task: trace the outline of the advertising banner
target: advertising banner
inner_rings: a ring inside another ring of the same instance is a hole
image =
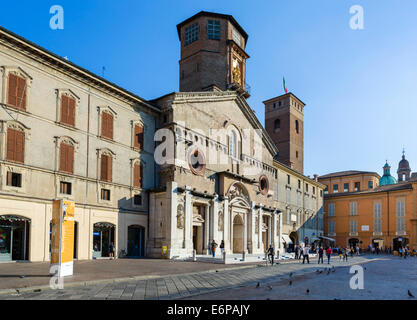
[[[52,210],[52,228],[51,251],[51,264],[59,267],[58,268],[59,276],[68,276],[73,275],[73,261],[74,239],[74,218],[75,206],[74,202],[66,200],[54,200]]]

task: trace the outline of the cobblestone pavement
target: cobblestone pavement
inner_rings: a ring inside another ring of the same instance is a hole
[[[19,293],[0,295],[0,300],[18,300],[22,299],[39,300],[107,300],[125,300],[186,299],[196,298],[205,299],[205,294],[219,294],[222,299],[230,299],[235,296],[221,294],[244,287],[254,287],[259,282],[262,290],[270,283],[275,283],[284,281],[288,282],[289,273],[293,273],[294,279],[301,279],[316,272],[316,270],[334,266],[338,268],[375,261],[375,258],[382,259],[392,259],[384,256],[359,256],[351,259],[347,262],[343,262],[336,258],[329,264],[317,264],[315,259],[309,264],[303,264],[299,262],[293,262],[271,266],[261,264],[237,270],[229,270],[225,269],[213,272],[204,272],[178,275],[167,275],[152,279],[144,280],[133,280],[118,282],[94,284],[85,286],[73,286],[58,290],[45,289],[39,292],[32,291]]]

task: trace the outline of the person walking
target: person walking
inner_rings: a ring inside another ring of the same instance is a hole
[[[109,246],[109,258],[114,260],[114,244],[112,241]]]
[[[343,261],[347,260],[346,261],[347,263],[348,259],[348,248],[345,248],[343,254]]]
[[[271,243],[270,245],[267,252],[268,260],[272,261],[271,262],[271,265],[275,264],[274,263],[274,259],[275,251]]]
[[[220,249],[223,257],[224,252],[224,248],[225,244],[224,246],[224,240],[222,240],[220,245]]]
[[[324,250],[322,246],[320,246],[320,248],[318,250],[319,259],[318,260],[318,264],[320,264],[320,260],[323,265],[323,258]]]
[[[329,246],[326,250],[326,254],[328,259],[328,264],[330,264],[330,260],[332,252],[332,250]]]
[[[218,245],[213,238],[211,245],[211,249],[213,258],[215,257],[215,252]]]
[[[404,259],[406,259],[408,254],[408,249],[406,246],[404,249]]]
[[[341,261],[343,257],[343,250],[340,246],[338,249],[339,262],[340,261]]]
[[[309,264],[309,246],[306,245],[303,250],[303,264],[305,263],[305,259],[307,259],[307,263]]]
[[[297,244],[295,247],[295,251],[294,249],[295,253],[295,259],[298,259],[299,252],[299,248]]]
[[[360,249],[358,245],[356,247],[356,254],[358,257],[360,253]]]
[[[401,247],[399,247],[399,253],[400,259],[403,255],[403,248]]]

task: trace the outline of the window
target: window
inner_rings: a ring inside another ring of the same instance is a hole
[[[220,40],[220,21],[216,20],[208,20],[207,30],[208,34],[208,39],[216,40]]]
[[[405,233],[405,201],[401,199],[402,200],[397,200],[396,205],[396,232],[400,234]]]
[[[330,234],[334,234],[335,232],[335,221],[329,221],[328,224],[328,233]]]
[[[357,234],[357,220],[350,220],[350,233],[353,234]]]
[[[328,208],[328,216],[330,217],[334,217],[335,215],[335,203],[329,203]]]
[[[101,157],[101,181],[105,181],[110,182],[112,181],[112,158],[110,155],[106,155],[102,154]]]
[[[6,156],[7,160],[22,163],[24,163],[24,154],[25,136],[24,132],[9,128],[7,130],[7,145]]]
[[[110,199],[110,190],[106,189],[101,189],[101,198],[102,200],[106,200],[109,201]]]
[[[274,201],[278,201],[278,183],[274,183]]]
[[[313,185],[313,192],[314,196],[316,192],[315,190],[315,187]]]
[[[62,95],[61,98],[61,122],[68,125],[73,126],[75,126],[75,109],[76,103],[75,99],[70,97],[66,95]]]
[[[290,184],[290,175],[287,175],[287,183]]]
[[[369,181],[368,182],[368,189],[373,189],[373,181],[371,180]]]
[[[297,152],[296,150],[296,158],[298,158],[299,154],[298,150]]]
[[[63,194],[71,195],[71,183],[65,182],[60,182],[60,193]]]
[[[356,215],[358,214],[357,209],[357,202],[350,202],[350,215]]]
[[[349,192],[349,183],[344,183],[344,192]]]
[[[354,191],[356,192],[360,191],[360,182],[355,182],[354,187]]]
[[[109,139],[113,139],[113,116],[111,113],[107,112],[102,112],[101,117],[101,136]]]
[[[22,175],[18,173],[12,172],[7,172],[7,183],[6,181],[7,186],[18,187],[20,188],[22,185]]]
[[[269,182],[267,177],[265,176],[261,176],[259,182],[259,189],[261,193],[261,194],[266,195],[268,193],[269,189]]]
[[[138,206],[142,205],[142,196],[140,195],[134,195],[134,205],[138,205]]]
[[[142,188],[143,174],[143,167],[141,163],[135,163],[134,166],[134,181],[133,183],[134,187],[141,188]]]
[[[299,131],[299,124],[298,120],[295,120],[296,132],[298,135]]]
[[[137,124],[135,124],[134,129],[134,148],[141,150],[144,150],[144,130],[143,125]]]
[[[374,232],[377,233],[381,233],[382,231],[382,221],[381,207],[381,203],[374,203]]]
[[[338,193],[338,184],[334,184],[333,187],[333,193]]]
[[[241,46],[241,36],[239,32],[234,28],[233,27],[232,34],[232,38],[234,42],[240,46]]]
[[[287,204],[290,204],[291,202],[291,190],[287,188],[286,191],[286,200]]]
[[[280,119],[276,119],[274,122],[274,131],[277,132],[280,128]]]
[[[233,131],[232,131],[229,137],[229,155],[232,157],[236,157],[236,148],[237,144],[236,133]]]
[[[324,193],[324,194],[328,194],[328,186],[325,186]]]
[[[301,189],[301,180],[298,180],[298,189]]]
[[[306,184],[305,187],[306,188],[306,192],[308,192],[308,186],[310,185]]]
[[[190,26],[188,26],[185,30],[185,45],[191,44],[193,42],[198,40],[198,37],[199,27],[198,23],[195,23]]]
[[[8,104],[18,109],[25,110],[26,108],[26,79],[17,75],[10,73],[8,79]]]
[[[320,190],[320,197],[323,197],[323,190]]]
[[[74,147],[71,145],[61,142],[60,147],[60,163],[59,170],[64,172],[73,173],[74,163]]]

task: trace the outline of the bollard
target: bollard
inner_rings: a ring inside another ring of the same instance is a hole
[[[194,262],[197,261],[196,256],[196,251],[194,248],[193,253],[193,260]]]
[[[245,261],[246,259],[246,253],[247,252],[243,251],[242,256],[242,260]]]
[[[226,253],[224,250],[223,254],[223,258],[222,256],[223,262],[225,265],[226,263]]]

